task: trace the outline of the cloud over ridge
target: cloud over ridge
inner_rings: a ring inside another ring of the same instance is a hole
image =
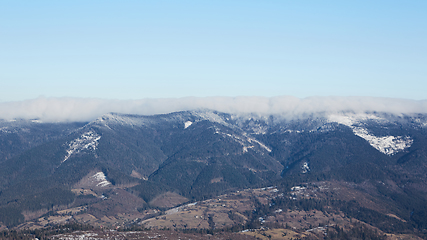
[[[208,109],[237,114],[252,113],[263,115],[278,114],[292,118],[312,114],[327,112],[335,113],[349,111],[357,113],[368,112],[382,112],[399,115],[406,114],[427,113],[427,100],[413,100],[389,98],[363,97],[310,97],[302,99],[290,96],[280,96],[278,97],[196,97],[153,99],[127,100],[115,100],[84,98],[49,98],[41,97],[34,99],[22,101],[0,103],[0,119],[10,120],[15,119],[39,119],[46,122],[79,121],[91,121],[104,114],[111,112],[146,115],[160,114],[187,110]]]

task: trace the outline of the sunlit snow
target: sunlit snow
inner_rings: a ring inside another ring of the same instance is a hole
[[[384,120],[372,114],[360,113],[362,114],[348,114],[344,115],[336,114],[328,115],[328,120],[331,122],[335,122],[351,127],[356,123],[358,123],[362,121],[371,120],[375,120],[379,121]]]
[[[304,162],[302,168],[302,173],[306,173],[310,171],[310,170],[309,166],[307,162]]]
[[[190,121],[186,121],[184,124],[184,129],[185,129],[192,125],[193,123]]]
[[[267,151],[269,152],[273,151],[272,150],[262,143],[257,140],[253,138],[247,137],[247,141],[251,143],[254,142],[256,143]]]
[[[90,178],[94,179],[97,183],[98,182],[96,186],[103,187],[105,187],[112,184],[106,179],[106,178],[105,174],[102,172],[98,172]]]
[[[83,134],[78,138],[72,141],[68,144],[68,148],[67,153],[63,161],[61,162],[64,162],[73,154],[81,152],[83,150],[90,150],[95,151],[101,136],[92,131],[90,131]]]
[[[248,147],[244,146],[243,147],[243,153],[249,152],[248,151],[248,149],[255,147],[253,146],[246,146]]]
[[[211,122],[214,122],[219,123],[226,126],[230,126],[229,125],[222,117],[215,113],[210,111],[195,111],[191,113],[201,118],[202,119],[207,120]]]
[[[238,136],[234,134],[232,134],[220,132],[218,128],[215,128],[216,132],[214,133],[229,137],[243,146],[243,153],[249,152],[248,151],[248,149],[253,148],[254,148],[253,143],[255,143],[259,145],[262,148],[269,152],[273,151],[272,150],[264,144],[257,140],[253,138],[248,136],[244,133],[243,132],[243,136]]]
[[[346,125],[352,129],[354,134],[368,141],[370,145],[379,151],[385,154],[389,155],[393,155],[411,146],[413,141],[410,137],[406,136],[386,136],[378,137],[373,135],[369,133],[367,129],[358,126],[354,126],[364,120],[368,120],[385,121],[385,120],[371,114],[349,114],[347,115],[329,115],[328,118],[329,122],[336,122],[340,124]]]
[[[353,130],[354,134],[368,141],[370,144],[372,146],[381,152],[388,155],[393,155],[400,151],[410,147],[412,145],[413,141],[411,138],[407,137],[397,136],[398,137],[392,136],[377,137],[369,134],[367,130],[359,127],[354,127]]]
[[[119,114],[107,113],[109,114],[105,114],[94,121],[96,122],[107,127],[107,128],[112,129],[106,124],[110,123],[123,125],[138,126],[144,125],[144,119],[142,118],[131,117]]]

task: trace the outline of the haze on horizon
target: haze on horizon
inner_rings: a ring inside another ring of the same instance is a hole
[[[364,96],[420,100],[426,99],[427,79],[427,2],[419,0],[411,1],[359,1],[355,2],[339,1],[199,1],[50,1],[0,1],[0,103],[17,102],[32,99],[70,98],[113,99],[124,101],[189,97],[238,96],[262,96],[267,98],[279,96],[294,96],[301,99],[313,96]]]
[[[262,116],[277,115],[290,119],[307,117],[312,114],[335,113],[349,112],[357,114],[371,112],[380,112],[398,115],[427,114],[427,100],[417,100],[385,98],[361,97],[311,97],[302,99],[290,96],[281,96],[268,98],[264,97],[208,97],[200,98],[196,97],[131,100],[117,100],[86,98],[40,98],[23,101],[0,103],[0,119],[8,120],[19,119],[36,119],[46,122],[92,121],[107,113],[136,114],[142,115],[165,114],[178,111],[197,110],[212,110],[239,115],[244,114],[254,114]]]

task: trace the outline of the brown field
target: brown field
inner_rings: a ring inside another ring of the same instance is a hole
[[[165,212],[165,215],[160,216],[142,221],[141,224],[143,224],[147,227],[179,229],[194,228],[218,228],[229,227],[236,224],[243,224],[247,221],[247,217],[242,213],[252,210],[254,207],[250,197],[259,197],[263,202],[266,197],[272,197],[270,192],[263,190],[247,190],[218,196],[218,198],[189,204],[171,209]]]
[[[182,196],[178,194],[171,192],[167,192],[165,193],[160,195],[155,198],[149,202],[150,206],[154,207],[163,208],[171,208],[173,207],[189,201],[189,199]]]
[[[60,224],[72,221],[109,229],[120,229],[135,225],[141,228],[149,228],[153,230],[146,232],[125,233],[115,232],[90,232],[92,239],[101,239],[108,235],[113,236],[117,239],[145,239],[152,238],[151,233],[158,232],[157,239],[176,239],[173,234],[178,234],[181,239],[228,239],[220,237],[226,236],[230,239],[285,239],[309,237],[313,239],[322,239],[327,227],[337,225],[347,230],[357,222],[381,232],[380,230],[357,220],[347,218],[339,210],[335,209],[320,211],[316,210],[304,211],[300,209],[277,209],[258,219],[258,229],[251,230],[247,229],[239,233],[224,233],[225,235],[182,234],[181,230],[207,229],[214,230],[228,228],[238,225],[242,226],[249,222],[248,218],[254,210],[256,202],[266,205],[270,203],[271,198],[284,197],[292,199],[314,198],[325,199],[329,198],[350,200],[354,199],[364,206],[372,208],[377,206],[368,195],[345,183],[335,182],[317,182],[294,187],[289,193],[282,193],[273,187],[254,189],[248,189],[225,194],[212,199],[187,204],[164,211],[157,209],[149,209],[142,211],[138,208],[146,204],[143,200],[120,188],[105,188],[102,192],[98,189],[78,189],[79,193],[94,195],[93,202],[89,205],[56,210],[47,217],[40,217],[19,226],[20,229],[28,229],[41,228],[54,224]],[[169,192],[159,196],[150,202],[151,206],[157,206],[161,209],[188,201],[189,200],[177,194]],[[387,239],[421,239],[413,235],[395,235],[389,234]],[[79,232],[72,236],[57,236],[53,239],[78,239]],[[179,230],[177,231],[159,231],[162,229]],[[363,187],[369,190],[369,184]],[[396,215],[388,215],[399,219]]]
[[[262,229],[263,230],[259,230],[247,231],[241,233],[241,234],[255,237],[256,239],[269,240],[281,240],[296,239],[311,236],[314,234],[304,232],[302,233],[287,229],[270,229],[266,230]]]

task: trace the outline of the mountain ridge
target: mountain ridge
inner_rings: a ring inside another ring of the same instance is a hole
[[[129,192],[141,199],[139,210],[157,206],[152,200],[161,196],[172,196],[176,199],[194,200],[211,198],[229,191],[272,184],[284,185],[310,181],[335,180],[359,184],[366,181],[393,182],[399,190],[404,186],[422,196],[426,188],[427,152],[427,115],[395,115],[384,113],[340,113],[311,115],[303,119],[288,119],[275,115],[260,115],[254,114],[236,115],[209,110],[197,110],[147,116],[113,113],[105,114],[90,122],[74,123],[44,123],[22,120],[22,129],[18,120],[12,124],[6,121],[0,122],[0,142],[7,143],[0,146],[2,156],[8,156],[0,161],[0,209],[18,209],[22,211],[38,211],[64,205],[83,204],[90,205],[108,195]],[[79,180],[91,178],[97,174],[109,187],[103,188],[87,185],[78,185]],[[53,200],[47,205],[37,200],[44,194],[51,194]],[[41,139],[35,144],[28,144],[25,139]],[[108,202],[122,201],[118,198],[113,198]],[[23,221],[18,217],[12,225]],[[39,135],[46,128],[49,134]],[[12,141],[13,137],[23,141]],[[68,196],[62,200],[61,195]],[[97,213],[104,211],[98,208]]]

